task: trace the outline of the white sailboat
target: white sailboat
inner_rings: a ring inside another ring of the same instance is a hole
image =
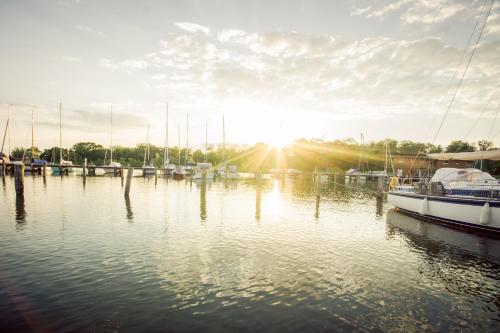
[[[62,103],[60,103],[59,106],[59,125],[60,129],[59,138],[59,165],[55,165],[51,167],[53,175],[54,174],[59,174],[62,172],[71,172],[75,171],[71,167],[73,164],[73,162],[69,160],[64,160],[63,158],[62,137]]]
[[[175,170],[175,164],[170,163],[169,156],[169,124],[168,120],[169,118],[168,103],[166,103],[166,113],[165,134],[164,153],[163,160],[164,174],[167,175],[172,175],[174,170]]]
[[[180,180],[184,179],[186,175],[186,171],[182,168],[181,163],[181,149],[180,130],[180,124],[178,124],[178,164],[174,170],[173,173],[173,179],[176,180]]]
[[[226,157],[226,144],[225,123],[225,118],[223,114],[223,165],[218,170],[218,175],[226,179],[237,179],[241,178],[237,170],[237,166],[233,164],[227,164]]]
[[[205,161],[203,162],[197,163],[196,167],[195,178],[196,179],[201,179],[204,177],[208,180],[212,180],[214,177],[214,173],[212,165],[212,163],[209,163],[207,158],[208,156],[208,123],[206,123],[205,140]]]
[[[108,174],[114,174],[116,169],[113,168],[121,168],[121,163],[114,161],[113,160],[113,109],[111,105],[110,114],[110,163],[105,166],[110,168],[104,168],[104,172]]]
[[[441,223],[495,233],[500,233],[500,182],[488,173],[474,168],[461,169],[451,168],[442,168],[437,170],[429,183],[417,183],[413,186],[401,186],[397,177],[391,177],[391,189],[388,194],[388,201],[398,209],[406,213]],[[488,160],[500,161],[500,150],[486,151],[459,153],[428,154],[429,159],[442,160],[458,160],[465,161]]]
[[[156,168],[152,165],[151,161],[150,150],[149,135],[150,129],[150,125],[148,121],[147,128],[147,138],[144,156],[143,167],[143,175],[146,176],[155,175],[156,171]]]

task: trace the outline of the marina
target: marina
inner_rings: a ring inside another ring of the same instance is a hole
[[[389,332],[500,332],[500,0],[394,1],[195,1],[96,1],[64,0],[48,2],[0,1],[0,33],[5,51],[0,53],[0,332]]]

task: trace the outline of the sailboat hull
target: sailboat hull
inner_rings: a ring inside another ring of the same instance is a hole
[[[500,234],[500,201],[488,198],[472,198],[449,196],[437,196],[423,195],[414,193],[388,192],[388,201],[397,208],[410,215],[413,215],[428,220],[453,226],[473,229]]]

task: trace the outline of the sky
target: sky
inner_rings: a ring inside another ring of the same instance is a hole
[[[269,143],[275,145],[286,144],[298,138],[339,139],[351,137],[357,140],[363,132],[366,142],[388,138],[445,144],[454,139],[476,140],[491,138],[500,146],[500,120],[495,120],[500,104],[500,12],[500,0],[494,3],[480,41],[475,45],[492,0],[480,0],[312,1],[245,1],[235,0],[165,1],[48,0],[44,1],[0,0],[0,126],[2,137],[9,108],[11,112],[11,147],[29,146],[31,142],[31,115],[35,114],[35,145],[41,147],[57,146],[59,142],[59,103],[62,103],[63,146],[70,146],[76,142],[91,141],[107,145],[110,141],[110,110],[113,109],[113,142],[119,145],[132,145],[146,141],[148,122],[151,143],[162,146],[164,142],[166,102],[169,109],[169,145],[186,144],[186,115],[189,114],[189,145],[196,148],[205,145],[205,124],[209,143],[220,143],[222,139],[222,114],[225,118],[227,142],[238,144]],[[472,60],[442,126],[438,129],[472,52]],[[473,31],[472,42],[465,48]]]

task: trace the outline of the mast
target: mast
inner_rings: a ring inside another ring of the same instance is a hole
[[[32,110],[32,136],[31,153],[31,158],[34,159],[34,110]]]
[[[8,145],[9,159],[11,155],[11,131],[10,120],[11,110],[11,106],[9,103],[8,114],[9,123],[8,130]]]
[[[361,132],[360,141],[359,148],[358,165],[358,171],[361,172],[361,159],[362,145],[363,135]]]
[[[388,167],[387,169],[388,165],[388,149],[387,138],[385,141],[385,159],[384,172],[387,177]]]
[[[206,128],[205,135],[205,163],[207,162],[208,146],[208,123],[206,120],[206,124],[205,128],[206,126],[205,130]]]
[[[187,166],[188,159],[188,155],[189,139],[189,114],[187,114],[186,117],[186,144],[185,161],[185,165]]]
[[[2,155],[3,153],[4,146],[5,142],[5,138],[6,139],[9,127],[10,117],[10,104],[9,107],[8,116],[7,120],[4,133],[2,144],[1,151]],[[10,156],[10,153],[9,154]]]
[[[180,169],[181,163],[181,146],[180,129],[180,125],[178,122],[178,164]]]
[[[60,163],[61,165],[63,160],[62,153],[62,103],[60,103],[59,106],[59,123],[60,131],[59,136],[60,142],[59,147]]]
[[[163,156],[164,163],[164,167],[166,167],[169,162],[168,149],[168,108],[168,101],[166,104],[166,115],[165,130],[165,134],[164,153],[164,158]]]
[[[110,117],[110,164],[113,163],[113,109],[111,104]]]
[[[225,139],[226,141],[225,134],[225,122],[224,113],[222,118],[223,126],[223,161],[224,169],[226,166],[226,144]]]

